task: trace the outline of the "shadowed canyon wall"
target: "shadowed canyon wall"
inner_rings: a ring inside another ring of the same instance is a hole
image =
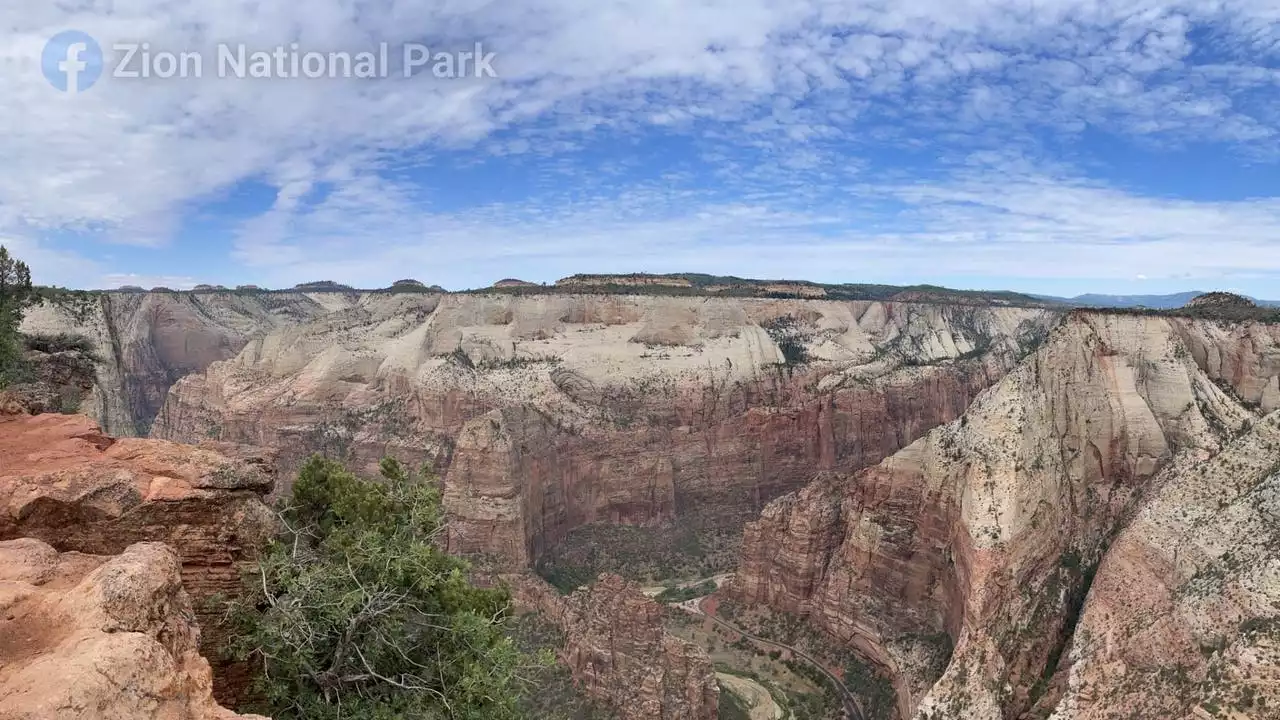
[[[88,399],[79,410],[98,421],[106,433],[119,437],[146,436],[173,383],[186,375],[203,371],[215,362],[236,356],[250,338],[281,326],[299,323],[327,312],[327,308],[346,301],[346,296],[335,294],[282,294],[100,293],[61,303],[47,303],[28,310],[22,326],[23,333],[73,333],[89,339],[97,360],[97,380]]]

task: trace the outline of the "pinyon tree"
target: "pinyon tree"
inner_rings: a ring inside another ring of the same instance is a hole
[[[10,384],[21,367],[22,352],[19,330],[24,311],[38,300],[31,282],[30,270],[26,264],[12,257],[6,247],[0,245],[0,388]]]
[[[506,635],[511,602],[507,591],[477,587],[468,582],[465,563],[444,553],[435,542],[444,525],[440,494],[433,480],[413,477],[395,460],[383,460],[381,481],[362,480],[331,460],[314,457],[300,471],[291,498],[280,513],[286,531],[267,550],[256,573],[246,578],[245,594],[229,606],[239,639],[234,650],[261,663],[259,693],[275,720],[358,718],[365,720],[408,718],[427,720],[509,720],[517,719],[523,672],[548,659],[523,655]]]

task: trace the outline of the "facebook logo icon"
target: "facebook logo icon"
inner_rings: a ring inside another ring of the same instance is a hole
[[[104,63],[103,53],[98,43],[90,36],[82,32],[72,30],[60,33],[50,39],[44,47],[41,63],[43,74],[54,87],[69,94],[76,94],[90,88],[101,76]]]

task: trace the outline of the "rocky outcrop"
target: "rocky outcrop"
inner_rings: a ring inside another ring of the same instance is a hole
[[[234,357],[249,339],[278,327],[299,323],[328,311],[324,303],[304,294],[237,294],[223,291],[194,294],[120,292],[95,294],[47,303],[27,310],[21,330],[26,334],[83,336],[96,359],[96,380],[81,410],[92,417],[114,436],[146,435],[173,382],[186,375],[202,371],[214,362]]]
[[[1094,720],[1135,717],[1210,717],[1231,713],[1236,717],[1280,717],[1276,701],[1280,696],[1280,414],[1274,413],[1231,442],[1215,458],[1187,455],[1168,468],[1160,488],[1106,553],[1098,569],[1049,701],[1041,704],[1054,720]]]
[[[1055,316],[1043,310],[856,302],[603,295],[401,295],[365,296],[358,304],[250,341],[238,356],[177,382],[157,420],[154,436],[190,442],[213,438],[279,448],[284,477],[311,452],[323,452],[369,470],[388,452],[414,464],[431,463],[444,476],[453,550],[499,555],[512,566],[525,566],[574,528],[591,521],[651,525],[696,515],[700,524],[736,528],[780,495],[800,487],[818,471],[851,471],[872,464],[961,413],[977,394],[1003,376],[1043,335]]]
[[[529,405],[496,410],[462,426],[444,487],[444,502],[451,515],[446,546],[454,553],[493,555],[505,559],[509,565],[529,564],[562,539],[570,529],[594,522],[645,526],[672,520],[676,516],[673,466],[667,454],[655,451],[653,442],[630,448],[594,446],[574,435],[558,431],[553,420]]]
[[[38,540],[0,541],[0,718],[7,720],[234,720],[266,720],[256,716],[241,716],[221,707],[213,700],[210,667],[197,651],[199,630],[194,620],[191,601],[182,585],[178,556],[160,543],[138,543],[112,558],[59,552]]]
[[[272,457],[229,445],[194,447],[154,440],[110,438],[84,415],[0,416],[0,540],[34,537],[60,550],[97,554],[118,554],[139,541],[165,542],[178,553],[184,585],[195,599],[197,615],[205,631],[205,651],[211,658],[223,644],[215,626],[216,609],[203,602],[214,595],[238,591],[240,565],[252,560],[261,544],[275,531],[275,516],[261,501],[274,482],[274,462]],[[244,682],[246,667],[216,660],[220,697],[231,698]]]
[[[1246,297],[1237,294],[1225,292],[1211,292],[1197,296],[1185,305],[1189,308],[1217,308],[1221,307],[1244,308],[1257,308],[1257,303]]]
[[[4,391],[33,413],[52,412],[77,412],[93,394],[96,381],[96,365],[98,360],[91,351],[80,345],[77,338],[58,336],[23,337],[26,350],[23,357],[27,375],[22,381],[8,386]]]
[[[518,608],[537,612],[564,631],[567,639],[559,657],[570,669],[576,681],[591,696],[611,706],[620,720],[713,720],[718,714],[719,689],[710,659],[702,649],[663,630],[661,605],[643,594],[639,587],[615,575],[608,574],[565,598],[539,579],[526,575],[505,577]]]
[[[694,285],[688,278],[676,275],[654,275],[639,273],[633,274],[582,274],[556,280],[556,286],[560,287],[583,288],[595,288],[605,286],[628,287],[657,287],[690,288]]]
[[[1272,517],[1262,499],[1251,514],[1235,507],[1260,488],[1268,466],[1280,461],[1279,449],[1259,439],[1234,488],[1215,490],[1213,480],[1193,479],[1210,457],[1235,468],[1229,446],[1243,434],[1259,434],[1263,415],[1278,409],[1272,386],[1280,373],[1280,328],[1273,325],[1230,325],[1180,318],[1076,312],[1054,330],[1042,348],[976,401],[963,416],[861,473],[826,477],[772,504],[747,530],[733,592],[744,600],[798,613],[879,664],[896,679],[900,716],[925,718],[1102,717],[1180,717],[1211,697],[1194,688],[1131,708],[1179,708],[1165,713],[1129,715],[1089,680],[1088,672],[1112,682],[1146,677],[1164,646],[1137,647],[1156,637],[1173,638],[1182,658],[1199,639],[1226,640],[1245,664],[1275,668],[1268,651],[1240,649],[1240,633],[1228,634],[1229,623],[1266,618],[1280,600],[1280,587],[1272,578],[1280,547],[1261,550],[1249,530]],[[1234,590],[1213,590],[1205,603],[1179,600],[1183,614],[1155,616],[1150,610],[1169,608],[1156,584],[1177,584],[1234,543],[1246,545],[1257,562],[1239,582],[1252,594],[1240,600]],[[1203,498],[1159,500],[1182,482],[1200,488]],[[1148,653],[1147,664],[1129,665],[1125,652]],[[1194,611],[1222,612],[1219,621],[1195,620]],[[1187,543],[1215,548],[1214,553],[1179,550]],[[1211,517],[1230,522],[1211,529],[1196,523]]]

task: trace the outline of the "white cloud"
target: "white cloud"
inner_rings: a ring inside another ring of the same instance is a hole
[[[141,287],[147,289],[161,287],[173,290],[190,290],[200,283],[194,278],[187,276],[151,275],[110,273],[103,276],[98,289],[114,289],[127,286]]]
[[[268,217],[290,225],[285,234],[301,239],[282,242],[255,236],[256,223],[246,227],[239,254],[260,284],[282,286],[323,278],[340,278],[366,286],[382,286],[406,273],[456,289],[482,286],[511,274],[542,282],[575,272],[695,271],[763,277],[799,277],[832,282],[861,281],[907,282],[942,277],[1016,277],[1049,280],[1081,278],[1131,282],[1137,269],[1154,281],[1280,276],[1280,200],[1205,202],[1150,199],[1064,174],[1046,174],[999,158],[994,164],[980,163],[956,179],[933,183],[857,184],[846,201],[829,200],[819,213],[805,203],[789,208],[773,197],[766,202],[731,201],[659,182],[615,196],[604,194],[569,204],[536,202],[492,205],[460,212],[422,215],[396,203],[397,189],[367,183],[368,198],[338,193],[309,213]],[[891,219],[879,209],[890,200],[900,209]]]
[[[429,248],[424,270],[461,263],[486,270],[506,261],[623,267],[642,261],[716,268],[735,247],[737,265],[765,275],[791,274],[795,255],[826,259],[853,277],[936,256],[939,247],[964,247],[964,254],[948,260],[958,272],[1133,274],[1244,267],[1276,270],[1277,210],[1273,201],[1210,204],[1144,199],[1050,168],[1008,179],[995,172],[911,185],[902,178],[858,179],[860,149],[950,141],[980,147],[1030,147],[1035,133],[1073,134],[1090,127],[1154,143],[1214,140],[1243,155],[1270,160],[1280,126],[1277,9],[1272,0],[1221,2],[1134,0],[901,0],[521,0],[517,2],[395,0],[264,3],[253,0],[136,0],[108,5],[36,3],[6,9],[0,44],[11,61],[0,74],[0,91],[17,111],[0,115],[0,232],[34,238],[63,229],[101,231],[105,240],[159,247],[172,238],[193,207],[242,181],[260,180],[280,191],[274,207],[241,228],[236,255],[265,276],[295,279],[389,272],[380,262],[411,261]],[[631,195],[597,197],[584,208],[484,207],[454,214],[426,213],[414,190],[380,172],[388,154],[464,147],[494,156],[566,153],[603,132],[633,132],[649,125],[689,132],[696,123],[708,158],[726,145],[765,153],[767,160],[745,168],[725,149],[722,180],[739,201],[634,188]],[[33,62],[47,37],[71,26],[104,40],[145,39],[158,49],[212,48],[217,41],[345,49],[422,39],[445,47],[480,40],[498,53],[499,81],[104,81],[76,99],[52,91]],[[832,235],[829,224],[866,222],[857,204],[888,199],[905,204],[901,228]],[[816,214],[814,179],[846,188],[846,205]],[[1197,56],[1191,30],[1212,23],[1215,58]],[[1235,254],[1202,251],[1208,241],[1229,243]],[[330,193],[323,203],[302,202],[318,187]]]
[[[0,244],[7,248],[13,256],[26,263],[31,269],[33,282],[38,284],[57,285],[69,287],[89,287],[94,285],[101,274],[102,270],[98,264],[84,258],[75,253],[51,249],[45,244],[26,236],[0,233]]]

